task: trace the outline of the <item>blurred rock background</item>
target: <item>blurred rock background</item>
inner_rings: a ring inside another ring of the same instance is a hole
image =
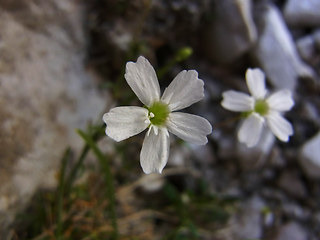
[[[163,69],[175,57],[178,50],[189,46],[193,52],[192,57],[171,66],[160,79],[160,85],[165,88],[179,71],[186,69],[196,69],[205,82],[206,98],[190,110],[209,119],[214,129],[208,145],[201,147],[173,143],[167,169],[189,169],[186,173],[162,177],[184,189],[192,189],[194,182],[189,179],[190,172],[195,171],[207,184],[206,191],[223,196],[230,196],[238,199],[237,206],[223,226],[196,239],[238,239],[315,240],[320,238],[320,24],[320,0],[166,0],[157,1],[147,0],[96,0],[88,1],[72,0],[68,1],[50,0],[1,0],[0,5],[0,234],[5,239],[24,239],[15,228],[15,216],[28,207],[35,193],[44,189],[53,189],[56,185],[60,162],[64,151],[69,146],[76,156],[84,144],[75,132],[76,128],[85,128],[88,123],[100,123],[101,115],[111,107],[120,103],[132,104],[134,97],[125,95],[130,91],[123,78],[125,63],[144,54],[156,69]],[[292,91],[296,103],[294,109],[286,114],[296,131],[289,143],[281,143],[267,132],[257,147],[249,149],[237,142],[236,133],[238,122],[229,122],[236,114],[224,110],[220,105],[222,91],[231,89],[247,91],[244,78],[245,70],[250,67],[259,67],[266,73],[269,90],[286,88]],[[139,167],[139,153],[141,145],[129,140],[129,152],[133,154],[130,160],[134,170],[128,179],[136,180],[143,176]],[[116,160],[111,164],[120,177],[126,176],[120,161]],[[163,233],[154,225],[153,237],[140,239],[160,239]],[[104,138],[100,144],[105,150],[115,146]],[[138,205],[143,209],[145,204],[141,198]],[[143,196],[150,197],[150,193],[145,188]],[[119,189],[122,181],[117,181]]]
[[[86,69],[84,62],[88,40],[83,28],[84,14],[84,6],[74,1],[5,1],[0,2],[0,85],[1,118],[0,146],[0,232],[6,231],[13,220],[17,212],[25,207],[35,192],[40,188],[45,188],[56,185],[56,176],[62,154],[69,145],[79,150],[82,145],[82,140],[75,134],[75,129],[85,127],[88,121],[95,121],[106,105],[106,99],[97,89],[93,75]]]

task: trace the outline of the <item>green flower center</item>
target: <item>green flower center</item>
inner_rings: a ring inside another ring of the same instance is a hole
[[[149,114],[149,119],[152,125],[159,126],[163,126],[166,122],[168,116],[170,112],[169,109],[168,105],[162,102],[155,102],[148,108]]]
[[[254,111],[262,116],[264,116],[268,113],[269,109],[269,107],[266,101],[264,100],[258,100],[255,102]]]
[[[269,110],[269,106],[267,102],[265,100],[259,99],[260,100],[256,100],[254,108],[252,111],[242,112],[241,116],[242,118],[246,118],[250,116],[253,112],[257,113],[261,116],[264,116],[268,114]]]

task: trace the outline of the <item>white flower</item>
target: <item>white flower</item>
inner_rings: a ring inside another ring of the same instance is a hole
[[[195,70],[183,71],[179,73],[165,90],[160,99],[160,88],[155,71],[149,62],[144,57],[140,56],[136,63],[129,61],[126,65],[125,79],[133,91],[144,105],[144,107],[138,107],[130,106],[113,108],[109,112],[104,114],[103,119],[106,124],[106,134],[116,141],[121,141],[139,133],[149,128],[144,140],[140,156],[140,161],[143,171],[148,174],[154,172],[161,173],[168,160],[170,143],[169,138],[169,131],[184,140],[196,144],[204,145],[208,141],[206,136],[212,132],[212,128],[209,122],[204,118],[194,115],[175,111],[185,108],[201,100],[204,96],[204,84],[202,80],[198,79],[198,74]]]
[[[259,69],[248,69],[246,73],[246,80],[249,91],[252,96],[241,92],[230,90],[223,93],[223,99],[221,103],[223,107],[229,110],[239,112],[244,112],[247,117],[240,127],[238,134],[238,138],[240,142],[245,143],[248,147],[252,147],[256,145],[260,137],[264,125],[267,125],[276,137],[282,141],[287,142],[290,136],[293,135],[293,129],[291,124],[286,119],[282,117],[281,112],[290,110],[294,104],[290,90],[281,90],[270,95],[268,95],[265,85],[265,74]]]

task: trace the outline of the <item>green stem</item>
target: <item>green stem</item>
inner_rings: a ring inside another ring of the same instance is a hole
[[[67,179],[66,183],[65,192],[67,195],[70,193],[73,182],[74,182],[77,175],[79,169],[83,163],[84,160],[88,153],[90,149],[90,148],[87,143],[83,148],[83,149],[80,156],[78,160],[75,164],[71,170],[71,171]]]
[[[71,170],[66,182],[65,192],[66,194],[70,193],[71,189],[72,186],[77,176],[77,174],[85,159],[90,149],[89,145],[86,143],[83,148],[83,149],[79,158]],[[102,126],[95,129],[94,128],[94,132],[90,135],[92,136],[91,138],[95,141],[99,139],[104,134],[101,132],[101,128],[102,130],[104,126],[104,123]]]
[[[109,213],[111,218],[112,224],[114,230],[114,234],[113,239],[118,239],[118,229],[116,213],[115,198],[115,193],[113,177],[109,164],[105,155],[103,154],[94,141],[91,137],[79,129],[78,128],[77,132],[84,140],[86,142],[98,159],[104,173],[105,181],[107,190],[106,193],[109,200]]]
[[[182,47],[177,51],[175,55],[171,60],[166,63],[166,65],[161,68],[157,71],[157,75],[160,80],[166,73],[168,73],[171,68],[177,63],[184,61],[189,58],[192,54],[193,51],[192,48],[188,47]]]
[[[63,239],[62,234],[63,224],[62,220],[63,210],[63,199],[65,187],[65,178],[66,166],[68,161],[70,157],[71,151],[69,147],[65,152],[63,157],[60,170],[58,190],[57,193],[57,222],[56,235],[56,239],[59,240]]]

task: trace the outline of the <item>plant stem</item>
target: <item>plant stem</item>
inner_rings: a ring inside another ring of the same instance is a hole
[[[71,170],[71,171],[66,181],[65,194],[71,193],[70,192],[71,188],[77,176],[78,171],[82,165],[90,149],[89,145],[86,142],[79,158]],[[101,128],[102,130],[104,125],[103,125],[93,130],[95,131],[91,134],[91,138],[95,141],[99,139],[103,134],[101,134]]]
[[[113,239],[118,239],[118,230],[116,213],[115,200],[115,193],[113,177],[109,164],[106,157],[101,151],[98,147],[97,145],[91,137],[79,129],[78,128],[77,132],[84,140],[91,149],[96,156],[104,173],[104,176],[107,190],[106,193],[109,200],[109,212],[111,219],[112,224],[114,231]]]
[[[62,234],[63,224],[62,220],[63,208],[63,199],[65,187],[65,176],[66,166],[68,161],[70,157],[71,151],[68,147],[64,154],[61,165],[59,179],[59,183],[57,191],[57,222],[56,235],[56,239],[59,240],[63,239]]]

